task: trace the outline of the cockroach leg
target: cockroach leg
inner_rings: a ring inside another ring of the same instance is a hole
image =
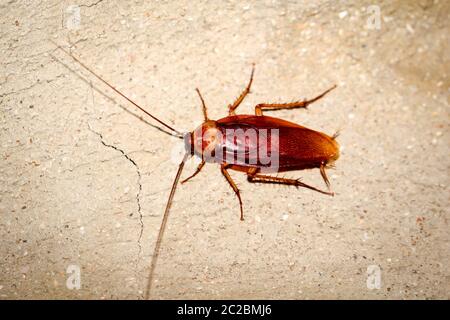
[[[234,116],[235,115],[235,111],[240,104],[248,93],[250,92],[250,89],[252,84],[255,67],[255,64],[252,64],[252,69],[250,79],[248,84],[244,91],[241,94],[236,100],[233,104],[228,106],[229,110],[229,114],[230,116]]]
[[[198,88],[196,88],[196,90],[199,96],[202,103],[202,107],[204,118],[204,120],[205,122],[209,120],[208,116],[207,115],[207,108],[204,100]]]
[[[247,178],[250,183],[259,183],[280,184],[289,185],[297,187],[302,187],[310,189],[324,194],[334,196],[334,193],[321,190],[314,187],[306,184],[300,181],[300,179],[293,179],[283,178],[265,175],[259,174],[254,174],[248,173]]]
[[[314,98],[310,100],[299,101],[290,103],[274,104],[258,104],[255,108],[255,113],[258,117],[263,115],[263,110],[266,111],[273,111],[287,109],[303,108],[307,108],[308,105],[322,98],[323,97],[332,90],[336,88],[336,84],[321,94]]]
[[[192,175],[185,179],[181,181],[182,184],[186,182],[197,175],[201,170],[205,164],[205,162],[203,159],[202,162],[197,166],[196,170]]]
[[[330,183],[328,178],[326,174],[325,167],[325,163],[322,163],[320,166],[320,172],[323,179],[329,191],[330,191]]]
[[[222,164],[221,167],[221,171],[224,176],[234,191],[238,198],[240,207],[240,220],[242,221],[244,220],[243,211],[243,207],[239,189],[238,188],[234,181],[232,179],[227,170],[228,165],[226,164]]]

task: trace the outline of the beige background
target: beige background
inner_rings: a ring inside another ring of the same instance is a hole
[[[336,196],[332,198],[307,190],[277,186],[248,184],[243,174],[231,173],[242,191],[246,220],[240,223],[238,202],[216,165],[208,165],[193,181],[178,188],[156,273],[153,298],[275,298],[298,299],[337,298],[414,299],[450,297],[449,248],[449,20],[449,1],[172,1],[100,1],[79,1],[81,23],[77,27],[69,7],[77,1],[3,1],[0,5],[1,40],[0,87],[1,126],[0,201],[0,295],[1,299],[38,298],[143,299],[153,245],[177,165],[173,162],[176,140],[150,127],[119,106],[142,115],[63,54],[49,40],[68,47],[97,72],[156,115],[180,130],[191,130],[201,123],[202,115],[195,87],[202,89],[212,119],[226,116],[227,107],[247,84],[252,61],[257,63],[253,90],[238,111],[251,114],[256,103],[290,101],[314,96],[335,83],[339,88],[307,110],[283,111],[271,114],[330,134],[341,128],[342,155],[329,175]],[[81,289],[69,290],[66,286],[69,265],[81,267]],[[286,174],[323,188],[318,170]],[[371,290],[367,270],[381,268],[381,288]],[[371,28],[374,16],[368,5],[378,5],[381,10],[381,28]],[[191,174],[196,164],[189,162],[183,176]]]

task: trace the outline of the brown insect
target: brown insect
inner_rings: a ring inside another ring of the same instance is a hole
[[[305,108],[310,104],[320,99],[337,86],[332,87],[313,99],[289,103],[273,104],[259,104],[255,106],[255,115],[236,115],[235,111],[250,91],[254,73],[253,67],[248,85],[234,103],[228,106],[228,116],[217,120],[209,119],[205,102],[198,89],[196,89],[202,104],[204,122],[192,132],[182,133],[170,126],[151,114],[111,85],[65,49],[59,47],[89,72],[117,93],[160,124],[172,131],[175,136],[184,140],[186,151],[182,161],[179,165],[169,196],[153,253],[146,293],[147,299],[150,295],[156,265],[173,198],[185,163],[188,158],[194,155],[200,157],[201,161],[194,173],[180,183],[185,183],[199,173],[207,161],[220,164],[221,172],[238,198],[240,209],[240,219],[244,220],[242,201],[239,190],[228,171],[233,170],[244,172],[250,183],[259,183],[280,184],[307,188],[331,196],[335,195],[330,190],[330,185],[325,169],[333,166],[339,155],[339,146],[336,140],[337,134],[331,136],[318,132],[288,121],[263,115],[263,111],[273,111],[287,109]],[[274,176],[266,173],[273,173],[318,168],[329,191],[321,190],[302,182],[298,179],[290,179]],[[266,161],[276,159],[276,161]]]

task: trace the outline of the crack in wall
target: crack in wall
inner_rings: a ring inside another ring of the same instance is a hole
[[[99,0],[89,5],[81,5],[78,7],[83,7],[90,8],[96,6],[105,0]]]
[[[119,152],[131,163],[132,163],[136,170],[138,178],[137,181],[138,187],[138,191],[136,194],[137,210],[139,217],[140,231],[139,236],[137,242],[139,250],[136,262],[136,268],[138,263],[140,256],[142,252],[142,244],[141,242],[143,234],[144,227],[141,203],[142,184],[141,182],[142,176],[139,167],[135,161],[126,153],[121,149],[111,144],[106,143],[101,133],[95,131],[91,127],[88,122],[88,129],[95,134],[100,138],[100,142],[106,147],[111,148]]]
[[[65,76],[64,74],[61,74],[52,79],[40,80],[39,80],[28,86],[20,89],[7,92],[0,94],[0,98],[2,98],[13,94],[17,94],[22,92],[27,91],[35,87],[36,86],[44,84],[48,84],[53,82]],[[1,84],[3,85],[7,83],[7,81]]]

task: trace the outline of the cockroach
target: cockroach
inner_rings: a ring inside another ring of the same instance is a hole
[[[239,202],[240,212],[240,220],[244,220],[243,206],[240,191],[230,175],[229,169],[246,173],[248,182],[257,183],[279,184],[307,188],[323,194],[333,196],[325,169],[332,167],[339,156],[339,146],[336,140],[337,134],[330,136],[325,134],[282,119],[264,115],[264,111],[274,111],[288,109],[306,108],[312,103],[320,99],[336,87],[336,84],[313,99],[286,103],[265,103],[255,105],[255,115],[236,114],[236,110],[250,92],[255,68],[253,64],[249,82],[245,88],[233,104],[228,105],[228,116],[217,120],[211,120],[208,116],[206,104],[198,88],[196,90],[201,102],[204,122],[192,132],[183,133],[175,129],[146,110],[117,89],[92,70],[71,53],[60,46],[57,46],[90,73],[137,108],[172,132],[170,134],[184,140],[185,152],[174,179],[165,209],[152,257],[145,297],[150,297],[154,273],[168,219],[170,209],[185,162],[192,156],[197,156],[201,160],[194,173],[180,182],[185,183],[199,173],[206,163],[218,163],[222,174],[234,192]],[[316,188],[303,182],[299,179],[290,179],[269,174],[274,173],[318,168],[327,187],[327,191]],[[269,160],[276,159],[276,164]]]

